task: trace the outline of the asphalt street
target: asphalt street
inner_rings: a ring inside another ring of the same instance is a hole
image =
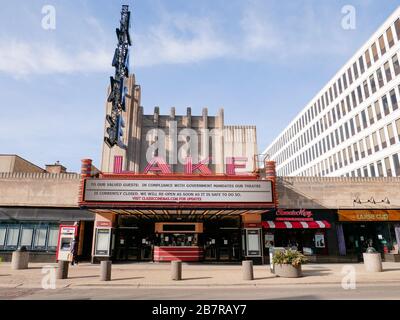
[[[231,300],[238,299],[242,300],[275,299],[300,300],[345,299],[373,299],[391,299],[400,300],[400,287],[398,283],[392,284],[387,283],[383,284],[359,284],[356,289],[345,290],[339,285],[293,285],[270,286],[220,287],[205,288],[187,287],[186,288],[162,287],[143,288],[131,287],[126,288],[116,287],[72,288],[66,288],[53,290],[14,288],[0,288],[0,299],[57,300],[77,300],[118,299],[139,300],[137,299],[152,300],[164,299],[171,300],[206,300],[210,299],[223,300]]]

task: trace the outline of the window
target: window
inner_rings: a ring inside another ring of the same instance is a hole
[[[394,131],[392,125],[393,124],[389,124],[388,126],[387,124],[387,128],[389,140],[390,145],[391,145],[395,144],[395,140]]]
[[[340,107],[338,103],[336,106],[336,111],[338,120],[342,119],[341,118]]]
[[[340,142],[343,142],[344,141],[344,137],[343,126],[340,126],[339,131],[340,129]]]
[[[359,147],[361,158],[364,158],[365,156],[365,150],[363,142],[363,140],[360,140],[359,143]]]
[[[390,49],[394,44],[394,42],[393,35],[391,27],[389,27],[386,32],[387,39],[389,46]]]
[[[343,93],[342,92],[342,85],[341,78],[338,79],[338,84],[339,94]]]
[[[390,82],[392,78],[389,62],[387,62],[384,64],[384,68],[387,82]]]
[[[353,81],[352,74],[351,73],[351,69],[349,68],[347,72],[349,81],[349,85],[351,85]]]
[[[350,136],[349,133],[348,123],[346,122],[344,125],[345,129],[345,133],[346,139],[349,139]]]
[[[367,120],[365,111],[364,109],[361,113],[361,117],[363,125],[363,128],[366,129],[368,125],[367,122]]]
[[[397,36],[398,41],[400,41],[400,18],[396,20],[394,26],[395,24],[395,28]]]
[[[369,96],[369,91],[367,81],[366,79],[363,83],[365,98],[367,99]]]
[[[356,108],[357,104],[355,91],[352,91],[351,95],[352,101],[352,107],[353,109]]]
[[[341,152],[339,151],[337,155],[338,160],[339,168],[342,168],[343,167],[342,158]]]
[[[372,50],[372,54],[374,62],[376,62],[378,59],[378,54],[376,44],[374,43],[371,48]]]
[[[384,160],[384,162],[385,164],[387,177],[391,177],[392,175],[392,171],[389,158],[387,156]]]
[[[390,112],[388,101],[386,96],[385,94],[382,98],[382,102],[384,114],[386,117]]]
[[[40,248],[45,247],[46,243],[46,241],[47,229],[39,228],[37,228],[35,233],[34,246],[36,248]]]
[[[374,122],[374,118],[372,108],[372,106],[369,106],[367,109],[369,120],[371,126]]]
[[[343,116],[347,115],[346,114],[345,102],[343,99],[341,102],[341,108]]]
[[[369,136],[368,135],[365,139],[367,150],[368,155],[371,155],[372,153],[371,145]]]
[[[382,73],[380,68],[378,69],[377,70],[377,76],[379,87],[380,88],[382,88],[384,84],[383,77]]]
[[[353,119],[350,119],[350,123],[351,135],[354,136],[355,134],[355,130],[354,123]]]
[[[392,109],[393,111],[398,109],[398,104],[395,91],[394,89],[390,91],[390,96],[392,107]]]
[[[33,232],[34,229],[32,228],[24,228],[23,226],[22,230],[20,244],[22,246],[31,247],[32,244]]]
[[[347,109],[349,113],[351,110],[350,96],[348,96],[350,95],[346,96],[346,99]]]
[[[394,168],[395,172],[395,176],[399,177],[400,175],[400,167],[399,158],[398,154],[395,154],[392,156],[393,160]]]
[[[0,248],[4,246],[5,242],[6,232],[7,229],[4,227],[0,227]]]
[[[363,170],[364,177],[368,177],[368,170],[366,166],[365,167],[364,165]]]
[[[8,229],[7,240],[6,245],[9,247],[17,247],[19,238],[20,228],[14,227],[9,227]]]
[[[372,74],[369,78],[370,83],[371,87],[372,94],[376,92],[376,85],[374,75]]]
[[[400,118],[395,121],[396,125],[397,133],[399,141],[400,139]]]
[[[364,63],[362,55],[361,57],[359,57],[360,72],[362,75],[365,71]]]
[[[400,72],[400,67],[397,55],[396,53],[392,58],[392,60],[395,76],[397,76]]]
[[[346,149],[344,149],[342,150],[344,165],[346,166],[348,162],[347,161],[347,156]]]
[[[386,49],[383,34],[379,39],[379,45],[381,53],[381,55],[384,55],[386,53]]]
[[[353,159],[351,147],[350,145],[348,148],[349,162],[350,164],[353,163]]]
[[[377,133],[375,132],[372,134],[372,138],[374,147],[374,151],[377,152],[379,151],[379,146],[377,138]]]
[[[356,61],[353,65],[353,68],[355,80],[357,79],[359,75],[358,72],[357,64]]]
[[[379,177],[383,177],[384,176],[383,171],[382,161],[381,163],[380,159],[377,163],[378,173]]]
[[[361,131],[361,125],[359,116],[358,113],[355,117],[355,118],[357,133]]]
[[[380,138],[381,140],[381,144],[383,149],[387,147],[386,136],[385,138],[384,128],[381,128],[379,131]]]
[[[348,88],[347,87],[347,83],[346,74],[344,73],[342,77],[343,81],[344,89]]]
[[[374,164],[370,164],[370,167],[371,177],[376,177],[375,169]]]
[[[375,112],[377,119],[378,122],[382,117],[381,114],[381,109],[379,103],[379,101],[376,101],[374,104]]]
[[[54,228],[50,228],[49,230],[48,243],[48,248],[52,250],[56,250],[57,245],[58,241],[58,237],[59,229]]]
[[[354,153],[355,159],[355,161],[358,161],[359,159],[359,153],[358,148],[356,143],[354,143],[353,146]]]
[[[362,103],[363,99],[361,87],[362,86],[358,86],[357,89],[357,91],[359,103]]]
[[[368,69],[371,65],[371,60],[369,51],[368,49],[365,53],[365,58],[367,66]]]

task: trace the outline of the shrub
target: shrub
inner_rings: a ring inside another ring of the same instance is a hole
[[[296,250],[286,250],[282,251],[278,251],[274,253],[273,258],[272,260],[273,264],[281,264],[279,265],[286,264],[290,264],[295,267],[297,267],[302,264],[305,264],[307,261],[307,259],[303,254]]]

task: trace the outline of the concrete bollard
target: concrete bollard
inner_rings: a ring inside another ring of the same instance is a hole
[[[57,275],[57,279],[66,279],[68,278],[69,262],[67,261],[58,261]]]
[[[381,254],[378,252],[374,252],[376,253],[363,253],[363,255],[364,265],[367,272],[382,272],[382,263]]]
[[[17,270],[28,269],[29,259],[29,252],[25,250],[27,249],[21,248],[13,252],[12,255],[11,267],[13,270]]]
[[[180,261],[171,261],[171,279],[174,280],[182,280],[182,262]]]
[[[242,261],[242,268],[243,276],[243,280],[254,280],[253,265],[253,261],[249,260],[244,260],[246,261]]]
[[[111,281],[111,275],[112,261],[101,261],[101,271],[100,280],[103,281]]]

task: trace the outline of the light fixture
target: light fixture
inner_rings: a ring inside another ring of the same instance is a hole
[[[361,201],[359,197],[358,197],[352,201],[354,202],[352,203],[356,203],[361,204]]]

